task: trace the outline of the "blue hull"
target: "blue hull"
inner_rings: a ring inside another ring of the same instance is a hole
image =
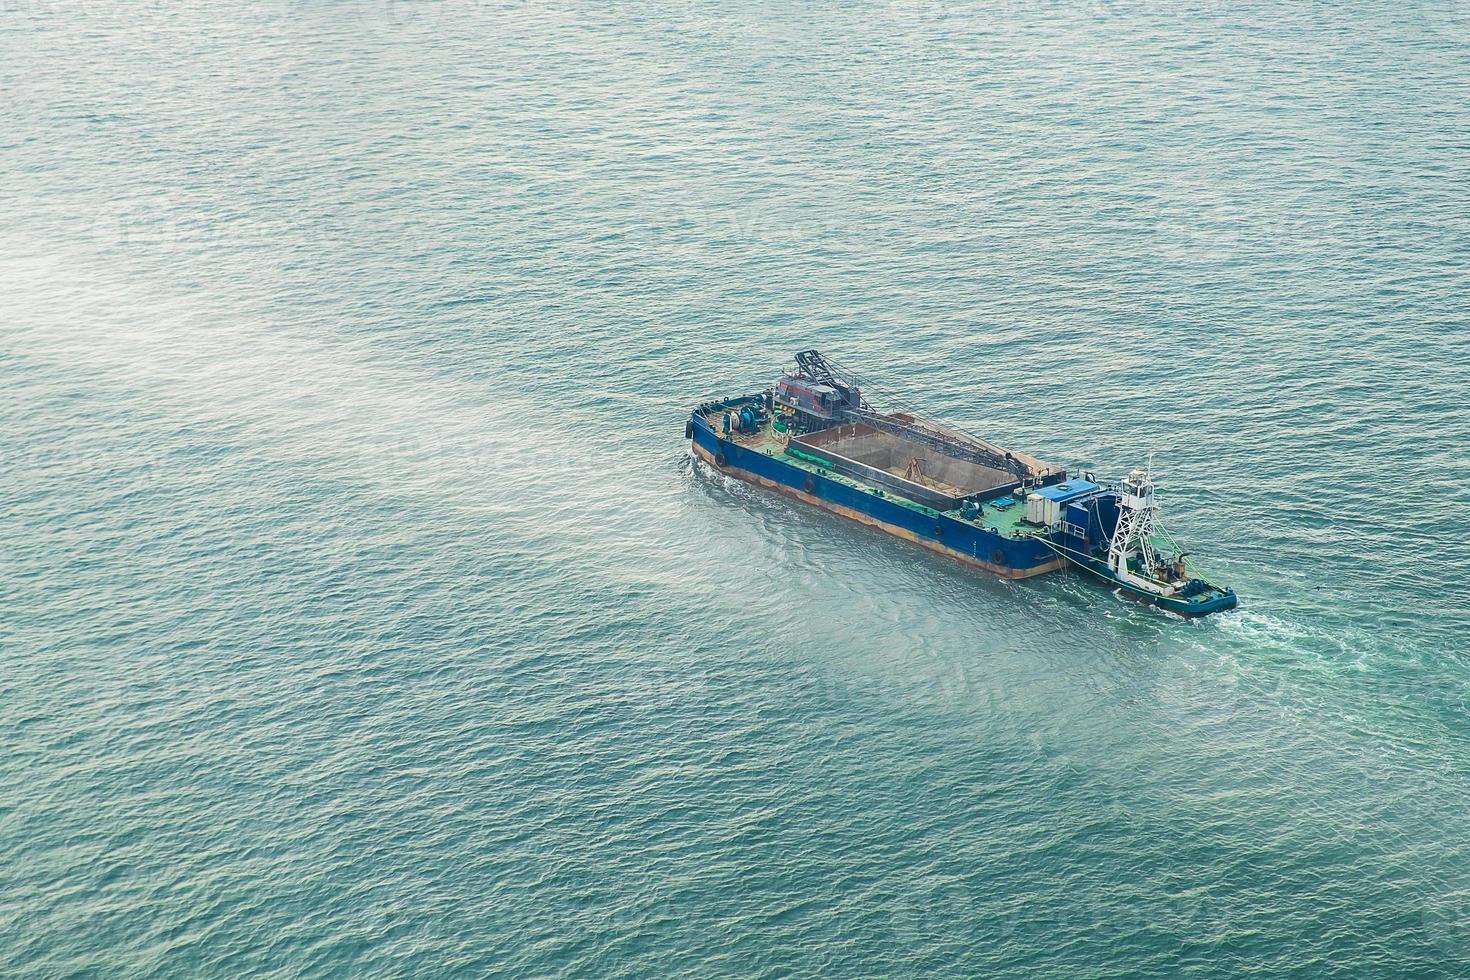
[[[942,514],[931,515],[816,474],[797,465],[740,446],[719,436],[704,419],[696,415],[690,420],[690,439],[696,454],[725,473],[802,500],[1008,578],[1024,578],[1060,569],[1068,563],[1042,542],[1029,538],[1010,538]]]

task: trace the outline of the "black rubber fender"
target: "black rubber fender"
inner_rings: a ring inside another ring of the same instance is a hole
[[[693,433],[693,423],[692,418],[686,421],[684,432],[684,438],[687,440],[692,439]]]
[[[1000,565],[1004,565],[1008,564],[1006,558],[1005,552],[1001,549],[995,549],[993,552],[991,557],[994,564]]]
[[[935,523],[933,530],[934,536],[937,538],[942,537],[943,531],[943,527],[941,523]]]
[[[803,486],[805,492],[811,495],[815,495],[817,489],[817,485],[815,477],[808,475],[805,480]]]
[[[723,451],[717,451],[714,456],[714,462],[718,467],[723,468],[727,466],[728,460]]]

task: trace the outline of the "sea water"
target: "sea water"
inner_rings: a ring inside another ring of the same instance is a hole
[[[9,0],[0,13],[0,974],[48,976],[753,976],[1455,976],[1470,973],[1470,243],[1470,14],[1463,3],[1092,2],[268,0],[255,4]],[[866,370],[874,402],[888,394],[1044,460],[1114,478],[1151,457],[1167,524],[1209,576],[1240,592],[1239,611],[1188,623],[1125,600],[1075,574],[1009,583],[693,465],[681,434],[692,404],[765,387],[806,346]]]

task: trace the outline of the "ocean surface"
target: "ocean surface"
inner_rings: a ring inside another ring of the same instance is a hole
[[[1470,971],[1470,5],[1434,0],[1398,4],[1165,2],[265,0],[249,4],[14,0],[0,4],[0,974],[8,976],[521,976],[1454,977]],[[693,403],[761,387],[808,345],[864,369],[879,389],[1043,459],[1116,477],[1152,454],[1167,522],[1205,570],[1241,593],[1238,612],[1189,623],[1123,600],[1075,575],[1009,583],[692,465],[681,431]]]

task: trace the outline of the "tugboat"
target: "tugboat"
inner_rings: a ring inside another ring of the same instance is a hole
[[[1135,470],[1116,486],[1101,486],[1090,473],[1076,475],[909,411],[884,413],[870,405],[856,375],[813,350],[805,350],[771,388],[750,394],[705,402],[693,411],[684,428],[695,456],[721,472],[872,526],[1004,577],[1025,578],[1076,566],[1128,596],[1190,618],[1234,608],[1238,601],[1233,590],[1208,583],[1192,569],[1186,555],[1158,524],[1151,469]]]
[[[1068,506],[1068,518],[1061,525],[1061,541],[1054,534],[1049,542],[1074,565],[1116,587],[1121,593],[1184,616],[1196,617],[1236,607],[1239,601],[1233,590],[1213,585],[1197,575],[1187,561],[1187,555],[1157,522],[1159,507],[1154,495],[1151,460],[1148,469],[1135,469],[1118,485],[1086,496]]]

